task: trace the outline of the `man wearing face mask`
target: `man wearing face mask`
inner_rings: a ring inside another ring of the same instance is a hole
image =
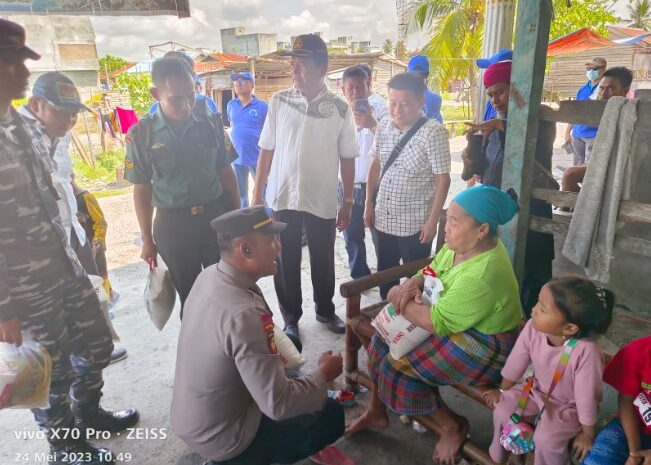
[[[240,207],[239,191],[230,163],[237,157],[230,141],[225,134],[221,118],[210,109],[205,101],[195,100],[195,84],[193,71],[186,60],[174,57],[165,57],[156,61],[152,66],[153,96],[160,104],[155,113],[144,117],[128,132],[125,165],[125,179],[134,184],[134,201],[143,243],[141,258],[155,267],[158,252],[166,263],[183,305],[196,278],[202,269],[219,261],[219,253],[209,222],[221,214]],[[153,221],[154,207],[157,215]]]
[[[597,127],[582,125],[568,125],[566,132],[566,141],[571,139],[574,156],[574,165],[580,165],[588,163],[597,132]],[[607,61],[601,57],[596,57],[585,64],[588,81],[584,86],[579,89],[576,96],[576,101],[589,100],[594,100],[597,98],[598,86],[602,76],[607,67]]]

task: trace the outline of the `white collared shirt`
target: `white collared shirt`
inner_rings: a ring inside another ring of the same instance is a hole
[[[429,119],[410,140],[395,161],[389,168],[380,183],[375,210],[375,228],[384,233],[402,237],[410,236],[420,232],[430,213],[436,184],[434,175],[449,173],[451,168],[451,158],[449,144],[449,133],[441,123],[434,119]],[[374,158],[379,158],[383,169],[394,148],[407,131],[400,131],[390,118],[386,118],[377,128],[372,154]]]
[[[356,159],[355,170],[355,184],[366,183],[369,169],[372,161],[371,153],[375,137],[375,133],[383,120],[388,117],[388,109],[386,103],[381,97],[376,94],[370,94],[368,99],[372,115],[378,124],[374,130],[366,128],[362,128],[357,131],[360,150],[360,156]]]
[[[80,246],[85,246],[87,236],[85,231],[77,218],[78,207],[71,183],[73,171],[73,165],[69,152],[69,148],[72,138],[71,131],[58,140],[53,156],[54,166],[55,170],[52,174],[53,183],[60,197],[57,202],[63,227],[66,231],[69,245],[71,238],[71,231],[74,227]],[[36,117],[24,106],[19,109],[20,114],[31,121],[36,121]]]
[[[354,158],[360,155],[352,111],[346,102],[325,88],[311,103],[294,87],[274,94],[269,103],[267,117],[260,137],[259,146],[265,150],[275,150],[266,190],[266,203],[273,211],[288,210],[303,211],[325,219],[335,218],[337,213],[337,193],[339,158]]]

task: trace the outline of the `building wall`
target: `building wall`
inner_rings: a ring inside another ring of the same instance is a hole
[[[49,71],[59,71],[69,76],[80,87],[96,87],[98,83],[99,62],[95,42],[95,36],[91,21],[88,16],[32,15],[12,15],[10,19],[24,26],[26,31],[28,45],[43,56],[39,61],[28,60],[27,64],[32,73],[32,83],[39,75]]]
[[[277,51],[277,34],[263,34],[259,33],[249,34],[245,34],[245,28],[241,27],[235,28],[221,29],[222,47],[224,53],[233,53],[248,56],[259,56]]]

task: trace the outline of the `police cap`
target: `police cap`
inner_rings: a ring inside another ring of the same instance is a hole
[[[264,207],[260,206],[256,206],[232,211],[225,213],[211,221],[211,228],[219,234],[232,237],[242,236],[254,233],[259,233],[271,235],[277,234],[283,231],[287,227],[285,223],[274,221],[267,214]]]

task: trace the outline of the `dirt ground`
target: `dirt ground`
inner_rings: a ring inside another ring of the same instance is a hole
[[[203,462],[199,457],[185,454],[185,445],[171,432],[169,420],[177,337],[180,326],[178,309],[162,332],[157,331],[149,320],[141,300],[147,272],[145,264],[139,259],[138,228],[131,193],[99,200],[109,223],[107,243],[111,281],[122,297],[115,308],[114,325],[121,337],[120,344],[128,349],[129,357],[105,369],[104,408],[117,409],[132,406],[139,409],[141,418],[138,429],[130,434],[118,434],[108,440],[96,441],[112,449],[118,456],[119,462],[137,465],[198,465]],[[390,429],[382,432],[367,432],[340,440],[337,445],[360,464],[376,465],[429,463],[435,439],[431,434],[416,433],[392,415]],[[29,410],[0,411],[0,465],[46,463],[37,455],[47,450],[45,440],[23,438],[26,433],[33,434],[37,429]],[[319,354],[328,349],[343,351],[343,336],[332,334],[314,319],[307,251],[304,248],[303,275],[304,316],[300,324],[304,342],[304,354],[309,361],[304,368],[308,370],[314,367]],[[453,408],[471,418],[471,433],[473,440],[481,444],[488,444],[492,434],[491,412],[477,407],[454,391],[443,389],[443,397]],[[649,333],[648,319],[625,315],[616,319],[611,336],[602,343],[611,349],[624,342]],[[460,151],[465,144],[463,138],[452,139],[453,159],[451,197],[462,188]],[[336,267],[337,287],[349,279],[346,253],[342,237],[338,235],[336,243]],[[276,323],[282,325],[271,278],[266,278],[259,284],[275,314]],[[571,165],[571,158],[558,149],[553,165]],[[361,413],[368,394],[358,395],[360,405],[347,413],[352,419]],[[339,316],[344,317],[344,301],[336,291],[335,302]],[[606,416],[612,411],[614,397],[610,392],[606,397],[607,407],[601,415]],[[364,294],[362,304],[379,300],[376,291]],[[368,237],[369,266],[375,267],[375,255]],[[559,147],[563,127],[559,124]]]

